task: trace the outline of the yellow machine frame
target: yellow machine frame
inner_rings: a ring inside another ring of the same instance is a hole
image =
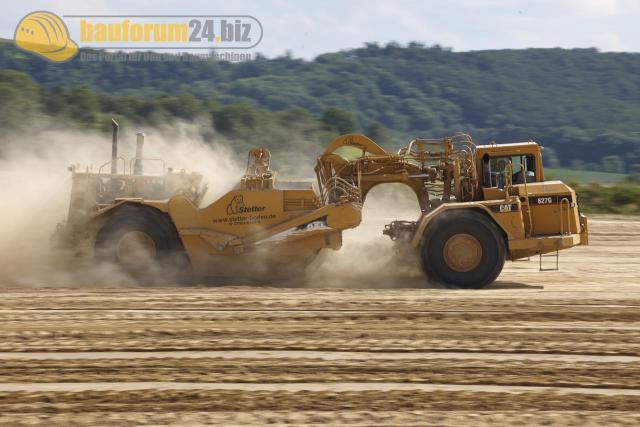
[[[206,206],[200,206],[207,186],[201,186],[201,175],[170,171],[159,177],[143,176],[142,137],[138,138],[138,150],[129,170],[118,174],[117,125],[114,120],[114,149],[109,173],[73,170],[73,186],[68,220],[57,232],[58,240],[79,248],[81,241],[89,242],[99,259],[115,261],[136,271],[150,271],[150,263],[172,267],[176,256],[182,256],[197,276],[289,275],[292,270],[299,271],[324,248],[339,249],[342,243],[342,231],[360,225],[362,205],[371,189],[383,183],[402,183],[412,188],[422,209],[418,221],[395,221],[385,227],[384,234],[421,254],[425,273],[450,286],[483,287],[497,277],[506,258],[512,260],[588,244],[587,219],[579,213],[575,191],[561,181],[545,181],[540,148],[535,142],[476,146],[467,134],[459,134],[441,139],[416,139],[396,153],[387,152],[366,136],[351,133],[336,138],[318,158],[315,169],[319,192],[310,183],[279,181],[270,167],[270,152],[262,147],[250,151],[246,171],[238,186]]]

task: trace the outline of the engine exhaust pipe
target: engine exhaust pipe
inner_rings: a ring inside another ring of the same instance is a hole
[[[134,168],[134,172],[133,170],[134,175],[143,175],[143,149],[145,134],[141,132],[136,133],[137,138],[136,145],[136,150]]]
[[[117,174],[117,170],[118,166],[117,167],[118,149],[118,134],[119,126],[117,122],[112,117],[112,147],[111,174]]]

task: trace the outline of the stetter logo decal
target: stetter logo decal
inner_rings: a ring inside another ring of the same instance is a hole
[[[273,213],[266,213],[266,206],[246,205],[243,195],[237,194],[232,199],[226,207],[226,216],[217,217],[212,219],[213,224],[223,224],[231,226],[261,225],[263,221],[270,221],[275,219],[276,215]]]
[[[234,215],[246,213],[250,213],[261,212],[267,208],[264,206],[245,206],[243,196],[241,195],[236,195],[227,206],[227,215]]]
[[[234,215],[239,213],[240,209],[240,208],[244,208],[244,204],[243,197],[242,195],[236,195],[231,201],[227,207],[226,212],[227,210],[227,215]]]

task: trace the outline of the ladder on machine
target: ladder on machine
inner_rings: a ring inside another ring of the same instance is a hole
[[[559,204],[560,210],[559,212],[560,216],[560,235],[562,236],[570,234],[570,210],[571,206],[569,200],[565,197],[560,200]],[[543,255],[541,252],[539,255],[539,271],[559,271],[559,251],[558,249],[553,253]],[[543,268],[542,263],[543,263],[542,258],[550,258],[555,256],[555,268]],[[566,220],[564,217],[565,211],[566,213]],[[568,228],[565,231],[565,225]],[[566,212],[565,210],[566,205]]]
[[[539,254],[539,271],[558,271],[559,269],[559,251],[557,250],[556,249],[555,253],[548,254],[542,255],[544,254]],[[543,268],[542,263],[543,263],[542,258],[552,258],[550,257],[555,257],[555,268]]]

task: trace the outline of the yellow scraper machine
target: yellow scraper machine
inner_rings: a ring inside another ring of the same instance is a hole
[[[299,273],[323,248],[340,249],[342,230],[358,227],[361,219],[361,208],[370,190],[379,184],[403,183],[413,190],[422,209],[416,221],[393,221],[382,232],[407,249],[417,252],[428,280],[458,288],[481,288],[493,282],[501,272],[505,261],[552,253],[588,242],[587,219],[579,213],[575,191],[561,181],[545,181],[540,146],[533,142],[476,146],[467,134],[459,134],[441,139],[415,139],[397,153],[389,153],[364,135],[350,134],[337,137],[319,157],[315,169],[318,185],[316,190],[310,182],[280,181],[270,166],[270,152],[262,147],[250,150],[246,172],[237,186],[210,204],[201,204],[206,190],[199,174],[168,170],[158,176],[143,175],[142,138],[139,134],[137,156],[128,163],[117,156],[117,125],[114,121],[114,148],[109,172],[73,169],[71,202],[68,219],[56,232],[58,240],[83,252],[89,250],[99,262],[114,263],[139,280],[175,279],[178,272],[200,277],[241,277],[277,278]]]

